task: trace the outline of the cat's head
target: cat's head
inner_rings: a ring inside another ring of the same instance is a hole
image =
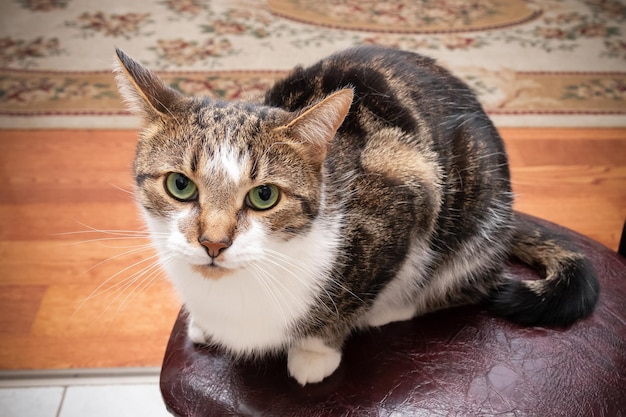
[[[198,97],[186,97],[166,84],[154,74],[118,50],[116,68],[119,89],[130,108],[143,122],[134,163],[137,200],[144,210],[147,222],[161,254],[183,259],[208,278],[219,278],[264,256],[264,246],[278,240],[287,241],[308,231],[318,214],[322,201],[321,188],[323,164],[329,145],[349,110],[354,95],[350,89],[340,90],[308,108],[295,112],[243,102],[227,102]]]

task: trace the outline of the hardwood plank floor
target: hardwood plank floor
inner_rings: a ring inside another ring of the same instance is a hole
[[[0,171],[5,184],[0,189],[0,369],[23,369],[138,366],[159,366],[179,303],[161,274],[154,266],[154,252],[150,249],[130,193],[132,187],[131,166],[136,138],[134,131],[67,130],[20,131],[0,130]],[[510,155],[514,191],[517,195],[516,209],[556,222],[590,237],[616,250],[626,213],[626,129],[501,129]]]

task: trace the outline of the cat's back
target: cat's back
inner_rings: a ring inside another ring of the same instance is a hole
[[[354,89],[355,97],[353,107],[342,128],[345,133],[393,126],[409,132],[415,132],[422,125],[437,125],[445,115],[456,114],[460,109],[479,110],[480,106],[469,88],[432,59],[412,52],[375,46],[360,46],[337,53],[307,68],[298,67],[286,78],[277,83],[266,94],[264,103],[291,111],[296,111],[310,106],[337,90],[348,87]],[[363,117],[366,112],[375,120],[365,121]]]

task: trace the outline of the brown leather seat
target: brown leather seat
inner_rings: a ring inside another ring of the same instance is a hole
[[[626,259],[592,240],[568,231],[590,258],[597,270],[601,286],[600,301],[594,314],[567,329],[533,328],[522,327],[490,315],[480,306],[457,308],[355,334],[346,345],[341,366],[331,377],[321,383],[301,387],[288,376],[285,357],[270,358],[259,362],[237,362],[218,350],[195,346],[186,338],[184,312],[179,316],[171,335],[161,372],[161,390],[168,410],[178,416],[412,416],[450,415],[471,416],[501,414],[515,416],[626,416]],[[535,273],[520,265],[511,263],[510,267],[520,278],[533,279]],[[561,227],[544,221],[550,227]]]

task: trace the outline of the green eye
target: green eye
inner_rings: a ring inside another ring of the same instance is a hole
[[[246,199],[246,204],[250,207],[256,210],[268,210],[275,206],[279,202],[280,194],[278,187],[271,184],[266,185],[263,185],[252,188],[248,193]]]
[[[166,191],[174,198],[178,200],[185,201],[194,200],[197,196],[197,187],[191,180],[181,173],[169,173],[166,178],[165,183]]]

